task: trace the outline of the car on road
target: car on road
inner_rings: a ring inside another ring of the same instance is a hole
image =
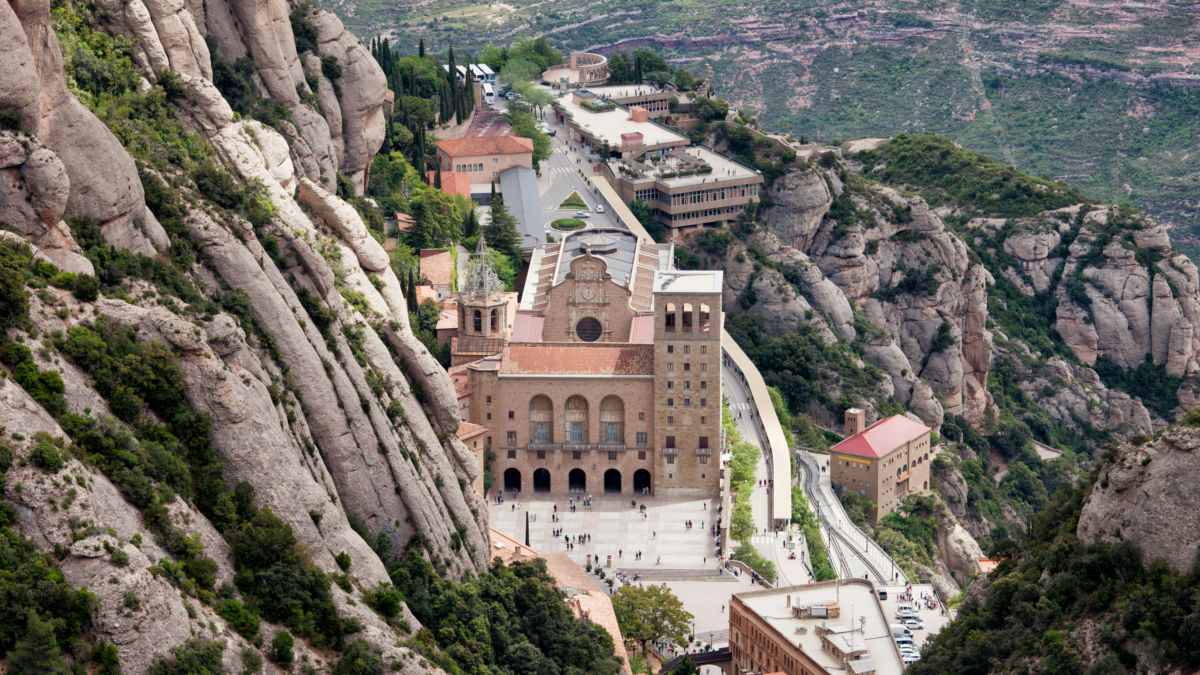
[[[573,214],[578,218],[589,218],[591,214],[588,211],[578,210]]]
[[[902,661],[905,666],[911,665],[920,661],[920,657],[919,652],[918,654],[906,655],[902,657]]]
[[[907,619],[902,623],[907,627],[912,630],[921,630],[924,628],[923,623],[920,619]]]
[[[596,213],[601,214],[605,213],[603,205],[597,204],[595,208]]]

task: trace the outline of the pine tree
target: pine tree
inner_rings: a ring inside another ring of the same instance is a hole
[[[517,224],[515,217],[505,207],[502,197],[496,197],[491,203],[491,218],[489,224],[483,229],[483,233],[490,247],[502,253],[518,262],[521,254],[520,245],[521,240],[516,228]]]
[[[56,641],[52,624],[41,619],[35,611],[29,610],[24,637],[17,641],[12,652],[8,655],[9,665],[9,672],[15,675],[41,675],[45,674],[56,675],[66,675],[70,672],[63,661],[61,653]]]
[[[415,272],[410,266],[408,276],[408,289],[406,299],[407,304],[411,308],[417,308],[416,281]]]

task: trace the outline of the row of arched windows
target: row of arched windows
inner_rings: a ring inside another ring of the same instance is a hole
[[[709,332],[711,328],[711,316],[709,304],[699,304],[699,317],[695,319],[695,307],[689,303],[683,304],[681,310],[673,303],[667,303],[664,313],[665,319],[665,330],[669,332],[679,331],[686,332],[692,332],[695,328],[694,324],[698,321],[698,332]]]
[[[563,427],[561,431],[561,442],[571,444],[599,443],[608,444],[624,444],[624,404],[622,399],[615,395],[608,395],[601,400],[599,411],[600,430],[597,437],[593,442],[589,427],[589,405],[587,399],[580,395],[571,395],[563,406]],[[547,395],[537,395],[531,399],[529,406],[530,442],[537,444],[555,443],[557,435],[554,428],[554,404]]]

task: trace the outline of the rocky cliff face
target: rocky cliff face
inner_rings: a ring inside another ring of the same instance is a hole
[[[364,636],[407,672],[424,672],[399,643],[406,634],[365,607],[361,593],[389,580],[382,561],[349,523],[351,513],[401,546],[419,531],[449,576],[460,578],[484,568],[488,559],[485,504],[468,486],[482,469],[455,436],[458,406],[448,376],[409,330],[404,295],[381,246],[370,236],[356,211],[329,191],[340,170],[360,186],[382,138],[384,78],[368,52],[328,13],[310,7],[306,19],[315,28],[317,52],[298,56],[286,2],[143,0],[97,2],[100,29],[132,39],[134,63],[151,86],[170,71],[183,87],[175,109],[238,180],[261,182],[271,217],[257,226],[212,204],[186,174],[160,176],[187,196],[182,226],[170,239],[146,203],[137,165],[111,131],[68,91],[48,0],[0,4],[0,112],[16,111],[22,130],[0,132],[0,221],[61,269],[84,273],[94,270],[62,218],[80,216],[96,220],[108,244],[151,255],[175,244],[203,250],[203,261],[187,273],[206,296],[237,288],[248,298],[249,316],[198,315],[173,302],[156,303],[152,283],[130,281],[126,294],[83,302],[52,288],[31,301],[35,332],[17,336],[37,352],[38,366],[62,373],[69,410],[82,415],[108,415],[108,407],[87,376],[54,353],[45,337],[104,316],[117,325],[135,327],[140,341],[165,343],[179,358],[187,402],[210,418],[212,446],[223,462],[226,483],[253,485],[256,500],[289,525],[319,569],[340,574],[337,553],[350,555],[349,591],[333,588],[339,611],[362,622]],[[39,478],[31,466],[9,472],[7,496],[21,505],[21,532],[45,549],[70,548],[61,566],[70,583],[98,591],[100,607],[94,631],[119,648],[123,665],[132,672],[143,671],[151,656],[195,634],[245,644],[212,610],[184,611],[187,598],[148,569],[169,554],[159,550],[134,509],[98,470],[73,461],[65,470],[86,484],[88,496],[61,510],[69,485]],[[214,85],[211,45],[226,61],[250,55],[261,90],[292,112],[276,129],[236,117]],[[0,424],[9,434],[66,436],[56,421],[10,379],[0,380]],[[182,530],[199,533],[224,582],[232,577],[229,548],[206,518],[181,500],[170,506]],[[108,566],[97,560],[103,539],[130,552],[130,565],[108,583]],[[107,526],[110,533],[73,538],[71,521]],[[333,57],[342,68],[336,89],[323,72],[319,57]],[[120,605],[127,590],[149,598],[132,614]],[[314,81],[322,93],[319,106],[310,94]],[[417,621],[405,610],[401,617],[416,631]],[[140,534],[141,550],[126,543]]]
[[[1186,574],[1193,566],[1200,551],[1200,516],[1195,507],[1193,479],[1200,468],[1200,429],[1188,425],[1170,428],[1152,441],[1143,437],[1141,443],[1126,443],[1117,448],[1111,462],[1104,466],[1082,510],[1077,527],[1078,536],[1083,542],[1101,541],[1111,543],[1128,540],[1138,546],[1146,563],[1159,558],[1179,574]]]

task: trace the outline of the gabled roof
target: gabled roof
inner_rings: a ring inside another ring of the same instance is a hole
[[[496,136],[469,137],[440,141],[436,142],[436,146],[439,151],[450,157],[459,157],[533,153],[533,140],[524,137],[508,135]]]
[[[443,171],[441,179],[441,190],[446,193],[452,196],[462,196],[468,199],[472,197],[469,176],[466,172]],[[437,171],[428,171],[428,181],[430,185],[435,185]]]
[[[438,249],[422,249],[420,253],[419,270],[421,276],[428,280],[431,286],[451,286],[452,271],[454,263],[453,256],[450,251]]]
[[[873,458],[884,457],[899,446],[929,431],[930,428],[921,423],[903,415],[894,416],[878,421],[857,434],[845,439],[832,447],[831,451]]]
[[[501,374],[521,375],[530,374],[553,375],[653,375],[653,344],[594,344],[574,343],[564,344],[542,343],[510,343],[503,351],[500,369]]]

